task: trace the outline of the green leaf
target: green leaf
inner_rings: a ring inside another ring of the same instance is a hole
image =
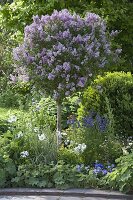
[[[30,184],[28,185],[37,186],[38,186],[39,182],[39,179],[32,177],[30,177],[27,182]]]
[[[0,187],[4,187],[6,183],[6,173],[4,169],[0,169]]]

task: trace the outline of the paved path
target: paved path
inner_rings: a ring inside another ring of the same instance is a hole
[[[0,200],[110,200],[107,198],[91,197],[69,197],[71,196],[67,197],[59,196],[61,197],[57,196],[0,196]],[[119,199],[112,199],[115,200],[121,200]]]
[[[133,195],[126,195],[122,193],[114,191],[104,190],[85,189],[70,189],[66,190],[50,189],[43,189],[25,188],[7,188],[3,189],[0,189],[0,200],[110,200],[108,199],[117,200],[133,200]]]

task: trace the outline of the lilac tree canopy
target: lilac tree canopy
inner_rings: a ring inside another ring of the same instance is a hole
[[[104,67],[109,64],[111,58],[113,57],[116,59],[121,50],[112,50],[109,35],[106,30],[106,26],[103,20],[97,15],[93,13],[87,13],[85,17],[83,18],[76,14],[72,14],[67,10],[65,9],[61,11],[54,11],[52,15],[38,16],[33,16],[33,23],[30,25],[25,27],[23,44],[18,47],[14,49],[13,53],[16,65],[16,70],[19,74],[20,71],[21,78],[29,76],[29,80],[33,81],[35,85],[46,91],[49,95],[53,96],[56,101],[62,101],[63,98],[70,95],[74,92],[79,90],[85,87],[86,83],[90,80],[92,76],[100,71],[100,69]]]

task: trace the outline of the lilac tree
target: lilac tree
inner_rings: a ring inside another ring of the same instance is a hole
[[[119,51],[117,50],[112,50],[109,38],[106,32],[106,26],[103,20],[97,15],[93,13],[87,13],[84,19],[79,16],[80,15],[75,14],[71,15],[67,9],[60,11],[54,11],[52,15],[47,15],[39,17],[37,16],[33,16],[33,23],[30,25],[25,27],[23,44],[16,48],[15,48],[13,52],[16,63],[16,69],[19,75],[19,78],[33,81],[36,86],[38,86],[48,94],[48,95],[53,96],[57,103],[57,123],[58,143],[60,142],[59,138],[61,131],[61,105],[62,101],[65,97],[70,95],[74,92],[84,88],[86,84],[91,78],[94,74],[98,73],[100,69],[105,67],[109,62],[111,57],[117,58]]]

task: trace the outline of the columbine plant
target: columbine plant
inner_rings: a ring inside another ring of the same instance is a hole
[[[13,53],[16,61],[16,70],[18,75],[19,73],[18,79],[24,81],[30,80],[37,86],[45,91],[49,95],[53,96],[56,101],[57,105],[57,123],[58,143],[60,143],[59,138],[61,131],[61,104],[64,98],[70,95],[74,92],[84,88],[86,84],[95,73],[99,71],[100,68],[104,68],[109,62],[112,55],[116,60],[118,53],[121,51],[112,51],[110,42],[106,33],[106,26],[104,22],[98,15],[91,13],[86,14],[85,18],[81,18],[79,15],[75,14],[71,15],[67,9],[60,11],[54,11],[52,15],[45,15],[40,18],[37,16],[33,16],[33,23],[30,25],[25,27],[25,31],[24,40],[23,44],[16,48]],[[14,77],[14,81],[16,81],[18,77]]]

